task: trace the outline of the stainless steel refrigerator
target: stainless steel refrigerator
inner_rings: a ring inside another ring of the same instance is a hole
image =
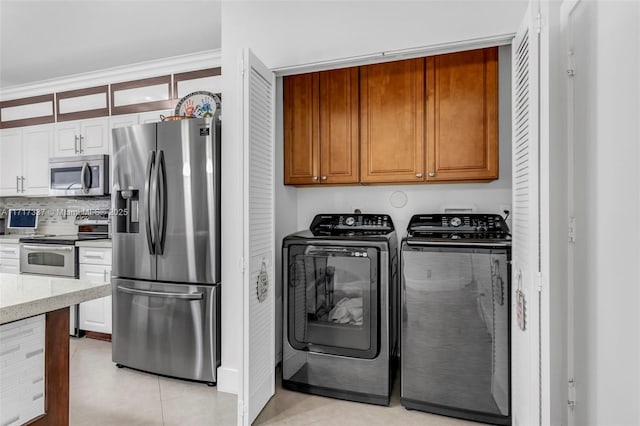
[[[112,195],[113,221],[113,361],[119,365],[164,375],[212,383],[216,383],[216,371],[220,361],[220,128],[219,111],[213,118],[180,120],[113,129],[113,182]]]

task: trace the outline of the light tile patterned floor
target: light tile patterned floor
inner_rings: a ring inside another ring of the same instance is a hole
[[[84,338],[79,339],[71,338],[70,351],[70,424],[74,426],[89,425],[93,426],[112,425],[124,426],[139,425],[173,425],[188,426],[221,425],[228,426],[236,424],[236,395],[218,392],[216,388],[197,383],[162,377],[125,368],[119,369],[111,362],[111,343]]]
[[[111,343],[83,338],[79,339],[71,338],[70,355],[70,422],[72,426],[132,425],[231,426],[236,425],[236,396],[218,391],[206,385],[161,377],[124,368],[119,370],[111,361]],[[398,382],[394,388],[391,405],[387,407],[344,401],[289,391],[281,388],[278,381],[276,394],[255,421],[255,425],[303,426],[307,425],[356,426],[384,425],[389,426],[462,426],[479,424],[405,409],[400,405]]]

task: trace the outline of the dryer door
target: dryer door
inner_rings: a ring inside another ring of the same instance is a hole
[[[288,309],[288,340],[292,347],[299,350],[304,350],[371,359],[377,356],[379,349],[379,296],[378,249],[371,247],[362,247],[327,245],[294,245],[289,247],[289,267],[287,291]]]

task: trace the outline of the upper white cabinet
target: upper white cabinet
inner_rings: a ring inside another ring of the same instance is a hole
[[[53,136],[52,124],[2,130],[0,134],[0,196],[31,196],[48,195],[49,189],[48,162]]]
[[[84,155],[109,154],[109,120],[107,117],[85,120],[64,122],[56,124],[55,141],[53,153],[53,157],[62,157]]]

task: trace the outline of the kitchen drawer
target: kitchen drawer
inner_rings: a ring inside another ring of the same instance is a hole
[[[19,244],[9,243],[0,243],[0,259],[19,259]]]
[[[19,259],[14,259],[0,258],[0,273],[9,273],[18,274],[19,272]]]
[[[79,264],[89,264],[108,265],[112,265],[112,250],[109,248],[100,248],[84,247],[80,247],[79,256]]]

